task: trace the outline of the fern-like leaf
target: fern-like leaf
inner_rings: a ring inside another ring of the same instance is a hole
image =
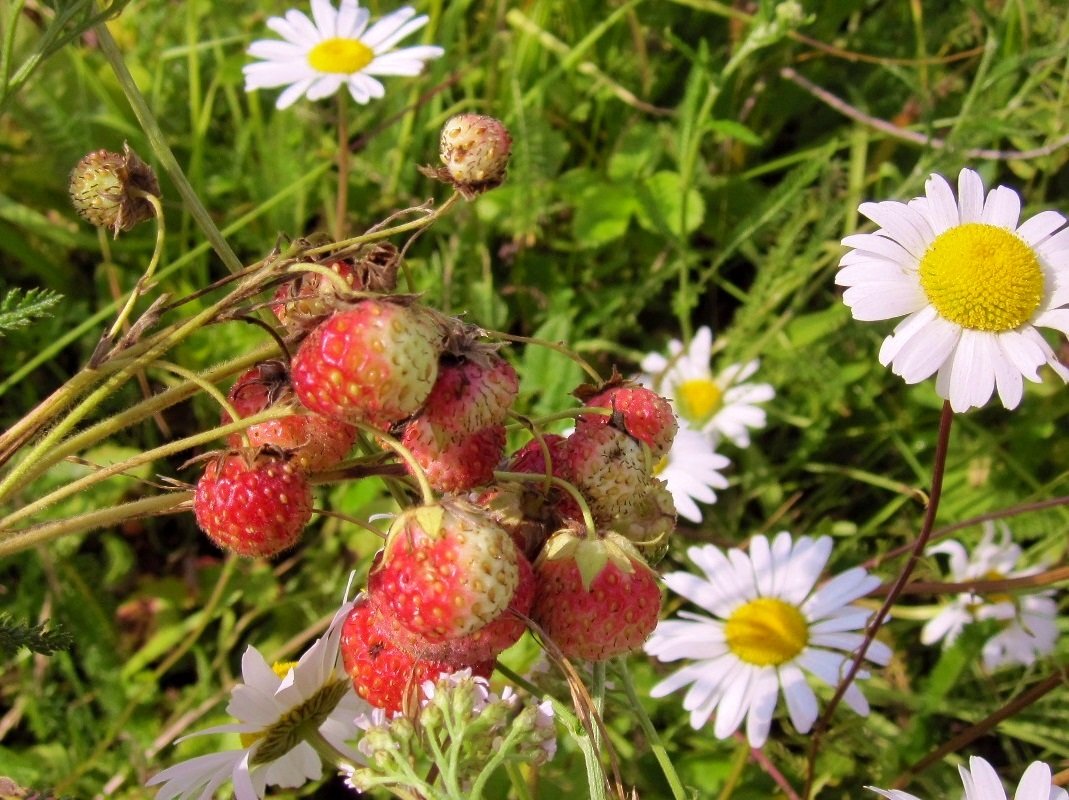
[[[73,644],[73,638],[70,633],[59,628],[48,630],[44,624],[32,625],[16,621],[10,615],[0,613],[0,654],[11,655],[23,647],[42,655],[50,655],[58,650],[68,650]]]
[[[4,331],[26,327],[36,319],[49,315],[50,311],[62,299],[62,295],[51,290],[34,288],[23,293],[21,289],[16,288],[8,291],[0,301],[0,337],[4,336]]]

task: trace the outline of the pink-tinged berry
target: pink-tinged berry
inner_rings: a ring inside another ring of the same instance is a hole
[[[563,453],[562,476],[577,487],[588,503],[596,521],[606,522],[617,516],[631,513],[648,483],[651,472],[641,445],[626,433],[611,426],[589,426],[576,430],[568,439]]]
[[[569,658],[601,661],[630,652],[640,647],[656,626],[660,610],[661,596],[656,574],[627,540],[612,532],[586,538],[563,529],[551,536],[535,566],[537,591],[531,617],[539,624],[546,635]]]
[[[484,512],[459,498],[444,498],[438,503],[402,511],[391,526],[380,561],[372,568],[368,579],[369,595],[405,627],[433,642],[439,642],[473,633],[496,619],[512,601],[520,579],[519,554],[509,535]]]
[[[283,417],[255,424],[245,429],[249,444],[254,447],[270,446],[288,452],[290,462],[307,471],[316,471],[330,468],[343,460],[352,448],[357,432],[352,425],[314,413],[306,413]],[[235,383],[228,394],[228,399],[242,417],[252,416],[293,395],[284,366],[279,362],[269,361],[258,365],[244,373]],[[244,447],[240,432],[227,436],[227,445],[235,449]],[[221,415],[221,424],[228,424],[232,420],[225,410]]]
[[[337,288],[334,281],[317,272],[310,271],[297,274],[296,278],[281,285],[277,288],[271,308],[280,323],[288,327],[300,324],[304,321],[324,316],[334,311],[337,306],[339,297]],[[344,260],[334,260],[327,264],[316,265],[334,273],[350,291],[357,291],[365,288],[359,279],[351,262]]]
[[[372,705],[390,712],[403,711],[408,699],[418,697],[419,686],[426,680],[434,680],[459,668],[442,662],[415,658],[396,647],[396,626],[381,614],[365,597],[356,602],[342,626],[340,646],[344,668],[352,681],[356,693]],[[473,674],[488,678],[494,667],[493,661],[463,665],[472,667]]]
[[[231,454],[209,461],[195,491],[193,507],[198,525],[218,546],[246,557],[269,557],[292,547],[298,540],[312,513],[312,490],[304,472],[279,457],[264,453],[251,458]]]
[[[607,389],[585,400],[583,405],[608,408],[613,411],[612,415],[586,414],[580,415],[577,421],[577,429],[605,426],[611,423],[649,446],[654,462],[666,455],[670,449],[678,427],[677,419],[668,400],[645,387],[622,385]]]
[[[454,440],[492,425],[503,423],[518,393],[519,384],[516,370],[496,353],[480,353],[478,357],[464,358],[459,361],[449,358],[441,360],[438,376],[419,417]]]
[[[537,474],[546,474],[546,451],[548,451],[552,467],[551,474],[559,477],[561,473],[560,468],[563,463],[567,439],[561,435],[553,434],[543,434],[541,444],[536,437],[528,442],[512,455],[507,467],[508,471]],[[544,443],[546,450],[541,447]]]
[[[291,379],[298,398],[306,408],[326,416],[352,423],[364,423],[384,429],[419,410],[436,380],[442,334],[429,313],[417,306],[377,299],[368,299],[345,311],[337,312],[311,331],[292,360]]]
[[[442,128],[440,139],[440,157],[444,166],[445,175],[440,176],[453,183],[466,198],[470,199],[480,193],[500,185],[504,178],[511,152],[511,138],[507,128],[501,121],[493,117],[471,113],[463,113],[450,118]]]
[[[449,493],[464,491],[491,482],[495,470],[503,457],[506,440],[506,432],[503,424],[492,425],[441,446],[436,444],[433,430],[424,425],[422,418],[417,418],[408,424],[402,437],[402,444],[407,447],[423,470],[430,485],[438,492]],[[406,468],[411,470],[406,461]]]
[[[95,226],[110,229],[115,236],[155,216],[154,206],[143,196],[149,194],[159,198],[162,194],[154,171],[124,142],[122,154],[100,149],[84,156],[73,169],[69,177],[69,191],[73,206],[79,215]]]
[[[531,564],[522,554],[518,554],[519,584],[508,607],[487,625],[472,633],[440,642],[431,642],[421,635],[411,632],[397,621],[394,630],[395,642],[398,647],[414,658],[445,663],[456,669],[475,663],[491,661],[518,641],[526,629],[526,620],[522,617],[530,613],[536,590],[534,574]]]

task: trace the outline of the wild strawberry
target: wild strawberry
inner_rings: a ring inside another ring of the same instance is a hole
[[[519,582],[518,551],[508,534],[479,509],[458,498],[444,498],[438,503],[410,509],[399,515],[391,525],[380,562],[372,568],[368,580],[369,593],[374,603],[383,605],[404,626],[433,642],[460,637],[478,630],[496,619],[511,603]]]
[[[369,703],[390,713],[403,710],[407,698],[416,694],[421,683],[455,671],[458,667],[441,662],[415,658],[396,647],[396,626],[386,618],[365,598],[360,598],[350,611],[342,626],[340,646],[344,668],[352,680],[355,692]],[[474,674],[489,677],[494,667],[494,661],[463,665],[470,666]]]
[[[408,448],[424,471],[430,485],[437,491],[447,493],[462,491],[488,483],[493,479],[493,473],[502,458],[506,441],[506,432],[503,425],[495,424],[448,442],[441,446],[436,445],[433,431],[428,428],[421,417],[410,421],[402,437],[402,443]]]
[[[567,440],[563,455],[562,476],[577,487],[587,501],[597,522],[605,522],[619,515],[625,515],[631,512],[649,481],[650,473],[642,448],[635,439],[615,427],[591,425],[575,431]]]
[[[444,165],[444,173],[440,177],[453,183],[468,200],[480,193],[497,186],[503,181],[511,151],[511,138],[507,129],[501,121],[493,117],[469,113],[462,113],[450,118],[442,128],[440,140],[440,157]]]
[[[494,352],[482,352],[475,356],[459,360],[444,358],[439,366],[438,377],[419,415],[421,421],[435,430],[440,440],[455,440],[495,424],[504,423],[518,392],[518,379],[515,368]]]
[[[314,329],[302,343],[292,362],[291,375],[295,391],[303,405],[313,411],[351,423],[364,423],[383,428],[409,416],[421,407],[436,380],[442,333],[429,314],[418,306],[377,299],[367,299],[345,311],[337,312]]]
[[[305,470],[314,471],[330,468],[345,458],[353,446],[357,431],[352,425],[314,413],[306,413],[283,417],[255,424],[245,429],[245,434],[253,448],[268,445],[288,452],[291,462]],[[293,396],[285,369],[281,362],[269,361],[258,365],[244,373],[235,383],[228,394],[228,399],[242,418],[256,414]],[[244,446],[240,432],[227,436],[227,445],[236,449]],[[224,411],[221,415],[221,424],[228,424],[231,420],[230,415]]]
[[[612,409],[612,415],[582,414],[577,421],[577,430],[593,426],[603,426],[613,424],[649,446],[652,458],[655,462],[669,452],[678,427],[678,421],[668,400],[645,387],[624,384],[611,387],[583,401],[585,405]]]
[[[552,465],[551,474],[560,476],[560,467],[564,459],[563,455],[567,439],[561,435],[553,434],[543,434],[541,444],[538,438],[534,438],[513,454],[507,466],[508,471],[538,474],[546,474],[546,462],[545,453],[542,448],[542,443],[546,446]]]
[[[294,546],[311,516],[313,499],[311,487],[303,471],[282,459],[267,452],[251,458],[232,454],[209,461],[195,491],[193,507],[198,525],[218,546],[246,557],[268,557]]]
[[[622,535],[632,543],[650,566],[654,566],[662,560],[669,547],[669,538],[676,528],[677,514],[673,498],[664,481],[651,478],[646,488],[639,497],[633,509],[629,514],[616,517],[611,524],[614,531]]]
[[[121,154],[104,150],[93,151],[80,160],[69,176],[69,190],[73,206],[79,215],[95,226],[111,229],[115,236],[154,216],[154,207],[145,197],[146,193],[159,198],[161,193],[155,172],[125,143]]]
[[[536,589],[533,569],[529,561],[521,554],[517,554],[517,563],[519,570],[519,584],[507,608],[485,626],[472,633],[440,642],[431,642],[421,635],[412,632],[397,621],[393,639],[397,646],[414,658],[445,663],[456,669],[475,663],[493,660],[500,653],[517,642],[526,629],[526,622],[520,615],[526,616],[530,612]],[[388,617],[384,610],[380,607],[384,617]]]
[[[335,309],[338,297],[337,289],[334,282],[320,273],[310,271],[301,273],[293,280],[280,285],[276,291],[271,309],[283,326],[299,325],[304,321],[329,314]],[[327,264],[317,265],[336,274],[350,290],[360,290],[365,288],[358,278],[351,262],[344,260],[335,260]]]
[[[610,532],[584,538],[563,529],[550,537],[535,566],[537,591],[531,616],[567,657],[601,661],[638,649],[655,627],[659,617],[661,597],[656,575],[629,542],[617,534]]]

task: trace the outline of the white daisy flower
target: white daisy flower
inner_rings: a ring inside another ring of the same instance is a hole
[[[717,501],[716,489],[722,490],[728,488],[728,480],[720,473],[730,465],[730,460],[716,452],[705,434],[681,426],[668,453],[655,466],[654,475],[665,482],[673,500],[677,513],[693,523],[701,523],[702,512],[697,503],[713,504]]]
[[[704,573],[704,578],[680,571],[664,576],[667,586],[713,616],[683,611],[678,618],[661,621],[644,648],[661,661],[694,660],[653,687],[651,695],[659,698],[690,684],[683,702],[693,728],[702,728],[716,710],[714,733],[720,740],[733,734],[746,718],[746,735],[752,747],[761,747],[767,739],[778,696],[782,689],[791,722],[799,732],[809,732],[818,715],[816,695],[806,681],[806,671],[830,686],[836,686],[849,669],[851,653],[863,643],[863,632],[871,612],[852,603],[878,586],[879,579],[857,566],[814,588],[833,548],[831,537],[793,539],[788,532],[780,532],[771,542],[763,535],[752,537],[748,553],[736,548],[724,552],[712,545],[689,548],[688,556]],[[867,715],[870,706],[854,682],[845,692],[844,701],[859,714]],[[888,663],[892,653],[884,643],[873,641],[867,653],[868,659],[880,665]]]
[[[892,201],[862,203],[858,211],[881,226],[875,233],[847,236],[842,243],[853,249],[842,258],[835,282],[848,288],[843,296],[855,319],[869,321],[905,317],[881,346],[879,361],[912,385],[936,374],[936,391],[958,412],[984,405],[995,390],[1006,409],[1014,409],[1024,393],[1022,377],[1038,383],[1040,367],[1047,363],[1065,381],[1069,374],[1035,326],[1049,327],[1069,334],[1069,288],[1069,229],[1061,229],[1067,220],[1055,211],[1043,211],[1019,225],[1021,200],[1015,191],[1001,185],[985,196],[980,175],[965,168],[959,174],[957,199],[945,178],[934,174],[925,183],[925,196],[903,203]]]
[[[196,798],[207,800],[230,778],[237,800],[263,799],[268,784],[294,789],[322,776],[321,752],[332,748],[340,761],[362,762],[360,754],[345,743],[357,735],[356,717],[371,708],[356,696],[340,660],[339,646],[341,625],[352,604],[341,607],[327,631],[307,650],[298,662],[270,667],[257,649],[249,645],[242,658],[242,682],[232,689],[227,712],[239,722],[205,729],[189,736],[217,733],[240,733],[243,748],[195,757],[161,771],[146,783],[150,786],[163,784],[156,796],[157,800]],[[315,747],[306,740],[310,731],[317,741]]]
[[[770,384],[746,382],[759,368],[759,360],[729,366],[714,376],[710,367],[713,336],[710,327],[701,326],[685,349],[681,341],[674,339],[668,343],[668,357],[658,353],[650,353],[641,361],[642,382],[659,393],[673,400],[677,417],[689,427],[709,435],[715,443],[722,436],[741,448],[750,445],[749,429],[762,429],[766,424],[766,413],[758,404],[771,400],[776,393]]]
[[[966,625],[979,621],[993,619],[1002,622],[1001,630],[984,644],[982,651],[982,664],[989,671],[1011,664],[1031,665],[1039,657],[1053,652],[1058,633],[1057,624],[1057,607],[1052,590],[1021,595],[978,595],[970,592],[961,594],[926,623],[921,632],[921,642],[928,645],[943,641],[945,647],[955,641]],[[950,580],[957,582],[976,580],[998,580],[1032,575],[1044,570],[1043,565],[1020,569],[1015,568],[1022,555],[1021,547],[1012,542],[1009,527],[1001,525],[1001,541],[995,542],[995,523],[989,522],[984,525],[983,539],[969,554],[961,543],[951,540],[928,549],[929,554],[945,554],[949,556]]]
[[[284,40],[257,40],[250,45],[247,55],[264,60],[243,66],[247,91],[286,86],[276,103],[278,109],[287,108],[304,95],[310,100],[319,100],[332,95],[345,85],[356,103],[364,104],[384,96],[384,86],[375,76],[413,76],[421,73],[425,61],[441,56],[445,50],[436,46],[418,46],[394,49],[399,41],[423,27],[429,21],[426,15],[416,16],[413,8],[402,7],[369,27],[370,12],[354,0],[342,0],[337,11],[329,0],[311,0],[312,19],[302,12],[290,9],[283,17],[270,17],[266,25]]]
[[[997,774],[993,768],[985,759],[975,756],[970,758],[968,769],[959,766],[959,771],[965,790],[965,800],[1007,800],[1007,795]],[[1069,800],[1069,793],[1064,789],[1053,785],[1051,769],[1047,764],[1037,761],[1029,765],[1015,791],[1014,800]],[[899,790],[885,790],[874,787],[865,787],[891,800],[920,800],[913,795]]]

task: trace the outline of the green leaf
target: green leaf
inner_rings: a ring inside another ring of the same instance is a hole
[[[3,336],[3,331],[26,327],[38,318],[49,316],[51,311],[62,299],[62,295],[52,291],[35,288],[30,289],[24,293],[18,287],[8,291],[0,302],[0,336]]]
[[[588,188],[583,194],[573,216],[572,225],[573,234],[580,245],[584,247],[599,247],[623,236],[629,228],[632,215],[640,208],[636,197],[625,187],[618,184],[603,183]]]
[[[704,220],[705,206],[701,194],[692,187],[685,193],[686,203],[684,208],[683,180],[679,174],[671,171],[660,171],[639,185],[637,215],[640,226],[652,232],[667,232],[676,237],[695,231]]]
[[[706,126],[708,130],[720,134],[723,139],[734,139],[751,146],[760,146],[763,142],[760,136],[746,126],[734,120],[710,120]]]

